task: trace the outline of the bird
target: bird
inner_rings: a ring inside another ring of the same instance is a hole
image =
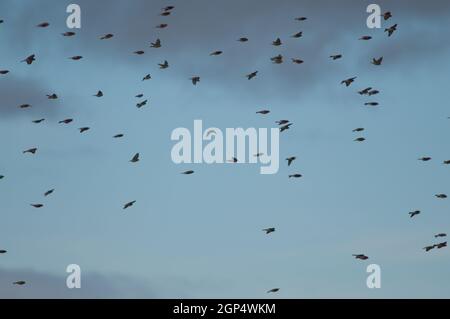
[[[292,124],[293,126],[293,123],[289,123],[280,127],[280,132],[282,132],[289,129]]]
[[[233,157],[229,160],[228,161],[228,162],[235,163],[239,162],[237,161],[239,160],[235,157]]]
[[[358,128],[356,128],[351,131],[353,132],[360,132],[366,130],[364,128],[360,127]]]
[[[296,161],[296,157],[295,156],[291,156],[293,157],[289,157],[285,159],[288,161],[288,166],[290,166],[295,159]]]
[[[289,178],[298,178],[302,177],[302,175],[297,173],[295,174],[293,174],[289,175]]]
[[[389,12],[386,12],[382,15],[385,21],[386,20],[387,20],[392,17],[392,16],[391,12],[387,11]]]
[[[271,58],[270,59],[273,63],[278,64],[284,63],[283,62],[283,56],[280,54]]]
[[[261,152],[258,153],[254,154],[254,157],[258,157],[259,158],[261,156],[265,154]]]
[[[101,40],[111,39],[114,35],[109,33],[110,34],[106,34],[100,37]]]
[[[210,53],[210,56],[217,56],[222,54],[224,52],[222,51],[212,51],[214,52]]]
[[[304,32],[298,32],[291,36],[291,37],[295,38],[299,38],[302,37],[303,33]]]
[[[29,65],[30,65],[34,62],[33,61],[37,60],[35,58],[35,54],[33,54],[29,56],[20,62],[25,62]]]
[[[169,11],[174,9],[176,7],[172,6],[167,6],[162,9],[164,11]]]
[[[139,158],[140,154],[138,153],[136,153],[132,158],[130,161],[130,162],[135,163],[139,161],[140,160]]]
[[[279,125],[283,125],[289,123],[289,120],[281,120],[274,122]]]
[[[11,71],[7,70],[0,70],[0,74],[3,75],[7,74]]]
[[[383,58],[384,57],[381,57],[377,59],[375,58],[373,58],[371,63],[374,65],[378,66],[382,64]]]
[[[3,180],[5,176],[4,175],[0,175],[0,181],[2,178]]]
[[[369,97],[370,96],[375,95],[380,93],[380,91],[378,90],[372,90],[368,92]]]
[[[237,41],[241,42],[245,42],[249,41],[249,39],[245,37],[242,37],[237,40]]]
[[[437,194],[434,196],[440,199],[446,199],[447,197],[447,195],[445,194]]]
[[[29,104],[23,104],[18,106],[20,107],[18,108],[26,109],[24,108],[29,108],[32,106]]]
[[[36,124],[38,124],[46,120],[42,118],[42,119],[35,120],[31,121]]]
[[[35,27],[39,27],[44,28],[49,26],[50,24],[47,22],[43,22],[39,24]]]
[[[377,102],[367,102],[363,104],[366,106],[377,106],[380,104]]]
[[[353,254],[352,256],[356,257],[354,258],[356,259],[365,260],[369,259],[369,257],[363,254]]]
[[[144,101],[137,103],[136,106],[137,108],[141,108],[141,107],[146,105],[148,100],[144,100]]]
[[[83,127],[79,128],[80,133],[84,133],[84,132],[89,130],[91,128],[89,127]]]
[[[275,228],[268,228],[261,230],[263,231],[267,234],[271,234],[269,233],[275,232]]]
[[[167,27],[169,25],[167,24],[160,24],[156,26],[156,28],[163,29]]]
[[[363,40],[367,41],[373,38],[370,36],[363,36],[359,38],[359,40]]]
[[[55,100],[53,99],[58,99],[58,98],[57,94],[53,93],[54,94],[46,95],[48,99],[50,99]]]
[[[296,18],[294,19],[298,21],[303,21],[307,20],[307,17],[298,17]]]
[[[172,13],[170,11],[166,11],[164,12],[163,12],[159,15],[164,16],[168,16]]]
[[[361,95],[369,95],[367,94],[371,91],[369,90],[372,90],[372,87],[368,87],[360,91],[357,92]]]
[[[364,137],[359,137],[353,140],[357,142],[362,142],[366,140]]]
[[[136,200],[129,202],[125,204],[124,203],[123,209],[126,209],[132,206],[136,203]]]
[[[103,92],[100,90],[94,95],[92,96],[98,97],[102,97],[103,96]]]
[[[12,283],[14,284],[12,285],[17,285],[21,286],[26,284],[26,282],[24,281],[17,281]]]
[[[54,189],[53,189],[46,191],[44,194],[45,198],[46,197],[53,193],[54,191]]]
[[[0,254],[4,254],[7,253],[7,250],[5,250],[1,249],[0,252]]]
[[[162,63],[157,64],[159,65],[160,69],[165,69],[169,67],[168,61],[166,60]]]
[[[346,86],[347,87],[351,85],[357,77],[351,77],[353,78],[349,78],[341,81],[341,84],[345,84]]]
[[[188,170],[183,172],[180,174],[189,175],[194,173],[194,171],[192,170]]]
[[[417,215],[421,213],[421,211],[419,210],[415,210],[417,211],[412,211],[408,213],[410,216],[410,218],[412,218]]]
[[[385,30],[383,31],[388,32],[388,37],[390,37],[397,29],[397,24],[394,24],[394,25],[390,27],[385,29]]]
[[[193,85],[196,85],[199,81],[200,83],[200,77],[198,76],[193,76],[195,77],[191,77],[190,79]]]
[[[76,33],[71,31],[66,32],[62,33],[63,36],[68,37],[74,36]]]
[[[69,57],[69,59],[76,61],[80,60],[84,57],[78,55],[76,56]]]
[[[138,94],[134,97],[139,98],[141,98],[145,95],[143,94]]]
[[[422,157],[417,160],[421,161],[425,161],[423,162],[429,161],[433,158],[430,157]]]
[[[141,55],[145,53],[143,50],[140,50],[132,52],[137,55]]]
[[[65,119],[58,122],[60,124],[68,124],[74,121],[72,120],[74,119],[69,118],[67,119]]]
[[[277,46],[283,45],[282,44],[281,40],[282,39],[278,38],[272,42],[272,45]]]
[[[270,289],[270,290],[266,292],[269,293],[275,293],[279,291],[281,289],[279,288],[272,288],[274,289]]]
[[[37,148],[31,148],[29,149],[28,149],[22,152],[25,154],[26,153],[35,154],[37,152]]]
[[[143,77],[142,81],[149,80],[151,79],[151,75],[149,74],[147,74],[147,75]]]
[[[124,134],[117,134],[112,137],[114,138],[120,138],[124,136]]]
[[[334,60],[336,60],[342,58],[342,55],[341,54],[337,54],[335,55],[331,55],[330,58]]]
[[[2,19],[0,19],[0,24],[4,23],[4,20]]]
[[[436,244],[436,248],[440,249],[446,247],[447,247],[447,242],[444,242]]]
[[[423,248],[426,252],[427,252],[435,248],[436,245],[429,245],[431,246],[427,246]]]
[[[447,160],[443,161],[443,164],[448,165],[450,164],[450,160]]]
[[[259,111],[258,111],[255,113],[265,115],[270,113],[270,110],[261,110]]]
[[[440,233],[433,236],[436,238],[443,237],[445,237],[448,235],[445,233]]]
[[[258,71],[255,71],[251,73],[246,75],[247,79],[250,80],[255,77],[257,76]]]
[[[35,208],[41,208],[45,205],[41,204],[31,204],[29,205]]]
[[[296,64],[302,64],[304,61],[300,59],[292,58],[292,62]]]
[[[154,48],[160,48],[161,46],[161,41],[158,37],[158,39],[156,39],[156,41],[151,43],[151,47]]]

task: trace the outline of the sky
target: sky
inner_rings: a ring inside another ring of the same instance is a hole
[[[450,43],[444,39],[450,26],[449,1],[377,1],[383,12],[391,10],[393,18],[382,22],[382,29],[368,29],[366,7],[374,1],[339,0],[294,1],[256,0],[73,1],[81,6],[81,29],[69,30],[66,25],[68,1],[44,0],[0,0],[0,68],[11,72],[0,76],[0,182],[0,248],[9,251],[0,256],[0,298],[441,298],[450,298],[450,256],[447,248],[426,252],[421,248],[439,241],[434,234],[450,232],[450,201],[437,199],[434,194],[450,194],[450,166],[442,163],[450,158],[448,137],[450,133],[448,75],[450,71]],[[174,164],[171,159],[171,131],[181,126],[192,130],[195,119],[201,119],[205,128],[273,128],[276,120],[287,119],[295,124],[280,136],[280,169],[276,175],[260,175],[259,164]],[[67,289],[65,271],[68,264],[78,264],[82,269],[81,289]],[[381,289],[369,289],[366,285],[368,264],[381,266]],[[356,92],[371,85],[382,93],[369,99]],[[138,93],[143,93],[149,104],[139,110],[136,106]],[[160,17],[161,7],[175,5],[172,15]],[[397,22],[398,30],[389,38],[383,29]],[[285,58],[283,65],[272,64],[270,58],[281,53]],[[340,84],[343,79],[358,76],[350,88]],[[37,60],[31,65],[19,62],[34,53]],[[160,37],[163,48],[151,49],[149,44]],[[371,65],[371,59],[384,56],[382,66]],[[129,160],[138,151],[142,160],[132,165]],[[367,261],[355,260],[352,253],[370,256]],[[21,154],[30,147],[39,147],[35,155]],[[297,159],[289,168],[284,158],[295,155]],[[422,213],[411,220],[407,212],[420,209]],[[166,59],[171,66],[163,71],[157,65]],[[66,117],[75,119],[70,125],[57,124]],[[250,81],[244,75],[259,70],[258,76]],[[188,78],[199,75],[201,82],[194,86]],[[277,36],[284,42],[279,48],[271,45]],[[124,203],[136,200],[135,206],[123,211]],[[275,232],[265,236],[262,228],[275,227]],[[16,280],[27,280],[25,287],[11,285]],[[381,103],[376,108],[363,105],[373,100]],[[98,40],[106,33],[115,34],[111,40]],[[333,61],[328,56],[342,53],[343,59]],[[92,128],[81,135],[77,129],[85,125]],[[37,29],[36,25],[46,20],[51,26]],[[292,64],[290,58],[302,58],[304,64]],[[75,37],[62,37],[66,31],[76,31]],[[57,93],[58,100],[48,100],[46,94]],[[301,30],[304,34],[299,40],[290,36]],[[293,172],[304,175],[299,179],[288,179]],[[370,42],[357,40],[364,35],[372,35]],[[32,208],[31,203],[44,203],[43,209]],[[267,294],[267,289],[280,288],[278,294]],[[263,108],[272,111],[266,115],[255,114]],[[76,55],[84,56],[79,62],[67,58]],[[361,135],[367,139],[360,144],[353,140]],[[429,162],[417,161],[422,156],[433,157]],[[220,56],[208,56],[215,50],[223,50]],[[352,133],[356,127],[365,127],[365,132]],[[48,189],[56,189],[49,197],[42,196]],[[237,42],[239,37],[249,37],[248,43]],[[92,96],[100,89],[105,95],[100,98]],[[26,103],[33,105],[28,110],[17,107]],[[31,122],[38,118],[47,119],[38,125]],[[294,20],[298,16],[309,17],[304,22]],[[154,28],[161,23],[169,24],[165,29]],[[133,55],[133,51],[144,50],[145,55]],[[141,81],[146,74],[151,74],[152,80]],[[192,168],[193,175],[179,174]],[[123,132],[121,140],[111,137]]]

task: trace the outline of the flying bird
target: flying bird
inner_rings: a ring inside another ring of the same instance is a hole
[[[157,64],[159,65],[160,69],[165,69],[169,67],[168,61],[166,60],[162,63]]]
[[[386,12],[382,15],[385,21],[386,20],[387,20],[392,17],[392,16],[391,12],[387,11],[389,12]]]
[[[139,161],[140,160],[139,157],[139,153],[136,153],[132,158],[130,161],[130,162],[135,163]]]
[[[297,173],[295,174],[293,174],[289,175],[289,178],[298,178],[302,177],[302,175]]]
[[[436,248],[440,249],[446,247],[447,247],[447,242],[441,242],[443,243],[439,243],[435,245],[436,247]]]
[[[380,104],[377,102],[367,102],[363,104],[366,106],[377,106]]]
[[[292,62],[296,64],[302,64],[304,61],[300,59],[292,58]]]
[[[292,124],[293,126],[293,123],[289,123],[280,127],[280,132],[282,132],[289,129]]]
[[[12,285],[17,285],[21,286],[26,284],[26,282],[24,281],[17,281],[12,283],[14,284]]]
[[[146,105],[148,100],[144,100],[144,101],[137,103],[136,106],[138,108],[140,108]]]
[[[36,124],[38,124],[46,120],[44,119],[40,119],[36,120],[31,121]]]
[[[139,94],[134,97],[138,98],[141,98],[145,95],[143,94]]]
[[[151,75],[149,74],[147,74],[147,75],[143,77],[142,81],[149,80],[151,79]]]
[[[270,289],[270,290],[266,292],[269,293],[275,293],[279,291],[281,289],[279,288],[272,288],[274,289]]]
[[[245,37],[242,37],[237,40],[240,42],[247,42],[249,39]]]
[[[23,104],[18,106],[20,107],[18,108],[26,109],[24,108],[29,108],[32,106],[29,104]]]
[[[365,260],[369,259],[369,257],[363,254],[353,254],[352,256],[356,257],[354,258],[356,259]]]
[[[0,70],[0,74],[3,75],[7,74],[11,71],[7,70]]]
[[[117,134],[112,137],[114,138],[120,138],[124,136],[124,134]]]
[[[394,24],[394,25],[390,27],[385,29],[385,32],[388,32],[388,37],[390,37],[397,29],[397,24]]]
[[[222,54],[224,52],[222,51],[215,51],[211,53],[210,52],[210,56],[217,56]]]
[[[75,61],[76,61],[80,60],[84,57],[77,55],[79,56],[74,56],[68,58]]]
[[[7,250],[2,250],[4,249],[0,250],[0,254],[3,254],[7,253]]]
[[[194,173],[194,171],[192,170],[188,170],[181,173],[182,174],[189,175]]]
[[[145,53],[143,50],[140,50],[132,52],[137,55],[141,55]]]
[[[161,46],[161,41],[158,37],[158,39],[156,39],[156,41],[151,43],[151,47],[154,48],[160,48]]]
[[[419,210],[415,210],[417,211],[413,211],[408,213],[410,216],[410,218],[414,218],[413,217],[420,214],[422,212]]]
[[[162,9],[164,11],[169,11],[174,9],[176,7],[174,6],[167,6]]]
[[[365,130],[366,129],[359,127],[361,128],[356,128],[351,131],[353,132],[360,132]]]
[[[418,159],[418,160],[426,162],[427,161],[429,161],[433,158],[429,157],[422,157]]]
[[[163,29],[167,27],[169,25],[167,24],[160,24],[156,26],[156,28]]]
[[[74,120],[70,118],[69,119],[65,119],[58,122],[60,124],[68,124],[72,122]]]
[[[198,76],[193,76],[195,77],[191,77],[190,79],[193,85],[196,85],[199,81],[200,83],[200,77]]]
[[[296,18],[294,19],[298,21],[303,21],[307,20],[307,17],[298,17]]]
[[[33,54],[29,56],[25,59],[20,62],[25,62],[29,65],[30,65],[34,62],[32,61],[35,61],[35,54]]]
[[[54,94],[46,95],[48,99],[54,100],[59,98],[58,97],[57,94],[53,93]]]
[[[110,34],[106,34],[100,37],[101,40],[111,39],[114,35],[109,33]]]
[[[380,91],[378,90],[372,90],[368,92],[369,97],[370,96],[375,95],[380,93]]]
[[[255,71],[251,73],[246,75],[247,79],[250,80],[255,77],[257,76],[258,71]]]
[[[373,58],[371,63],[374,65],[378,66],[382,64],[383,58],[384,57],[381,57],[377,59],[375,58]]]
[[[369,90],[372,90],[372,87],[368,87],[360,91],[357,92],[361,95],[369,95],[367,94],[371,91]]]
[[[37,150],[37,148],[31,148],[29,149],[28,149],[22,152],[25,154],[26,153],[35,154]]]
[[[270,113],[270,110],[261,110],[259,111],[258,111],[255,113],[265,115]]]
[[[123,208],[124,209],[126,209],[134,205],[136,201],[136,200],[129,202],[124,205]]]
[[[363,36],[359,38],[359,40],[363,40],[367,41],[373,38],[370,36]]]
[[[53,189],[46,191],[44,194],[45,198],[46,197],[53,193],[54,191],[54,189]]]
[[[82,127],[80,128],[79,129],[80,133],[83,133],[89,130],[91,128],[89,127]]]
[[[447,197],[447,195],[445,194],[437,194],[434,196],[440,199],[446,199]]]
[[[429,245],[431,246],[427,246],[423,248],[426,252],[427,252],[435,248],[436,245]]]
[[[39,27],[44,28],[49,26],[50,24],[47,22],[43,22],[37,25],[37,27]]]
[[[278,38],[276,40],[272,42],[272,45],[277,46],[283,45],[282,44],[281,40],[282,39]]]
[[[283,125],[289,123],[289,120],[281,120],[274,122],[279,125]]]
[[[445,233],[441,233],[437,234],[433,237],[437,238],[441,237],[445,237],[448,235]]]
[[[450,164],[450,160],[447,160],[443,161],[443,164],[448,165]]]
[[[271,234],[269,233],[275,232],[275,228],[268,228],[261,230],[263,231],[267,234]]]
[[[357,142],[362,142],[366,140],[364,137],[359,137],[353,140]]]
[[[290,166],[295,159],[296,161],[296,157],[295,156],[291,156],[293,157],[289,157],[285,159],[288,161],[288,166]]]
[[[166,11],[164,12],[163,12],[159,15],[164,16],[168,16],[172,13],[170,11]]]
[[[283,56],[280,54],[271,58],[270,59],[273,63],[278,64],[284,63],[283,62]]]
[[[302,37],[303,33],[304,32],[298,32],[291,36],[291,37],[295,38],[299,38]]]
[[[73,36],[77,33],[69,31],[67,32],[62,33],[63,36],[68,37],[69,37]]]
[[[235,163],[239,162],[237,161],[239,160],[235,157],[233,157],[229,160],[228,161],[228,162]]]
[[[31,204],[29,205],[35,208],[41,208],[45,205],[41,204]]]
[[[345,84],[346,86],[347,87],[351,85],[357,77],[351,77],[353,78],[349,78],[341,81],[341,84]]]
[[[331,55],[330,58],[333,58],[331,59],[336,60],[342,58],[342,55],[341,54],[337,54],[335,55]]]
[[[103,92],[100,90],[94,95],[92,96],[98,97],[102,97],[103,96]]]

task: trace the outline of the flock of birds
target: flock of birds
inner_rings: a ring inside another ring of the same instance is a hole
[[[360,95],[370,97],[378,95],[380,91],[371,87],[367,87],[356,92]],[[294,124],[288,120],[280,120],[275,122],[279,127],[280,133],[288,130]],[[422,248],[427,252],[435,248],[440,249],[448,246],[445,240]],[[36,54],[31,54],[20,62],[31,65],[37,61]],[[173,6],[167,6],[162,9],[160,15],[166,17],[171,15],[175,7]],[[341,81],[341,86],[350,87],[358,77],[355,76]],[[275,64],[280,64],[284,63],[284,59],[283,55],[279,54],[269,59]],[[384,30],[390,38],[397,30],[397,23]],[[163,47],[161,39],[159,38],[149,44],[151,48],[156,49]],[[375,66],[381,66],[383,62],[383,57],[372,58],[371,64]],[[23,151],[24,154],[36,155],[38,147],[32,147]],[[359,253],[353,255],[356,259],[363,260],[370,259],[366,254]],[[191,76],[190,80],[195,87],[201,80],[200,76]],[[258,74],[257,70],[244,75],[249,80],[253,80]],[[109,40],[113,38],[115,34],[109,33],[99,37],[100,40]],[[166,69],[170,67],[169,62],[166,60],[158,64],[160,69]],[[263,229],[264,234],[268,235],[276,231],[275,226]],[[333,54],[328,57],[334,61],[344,58],[342,54]],[[281,38],[276,38],[272,43],[273,46],[278,47],[283,45]],[[129,162],[133,163],[137,163],[140,159],[139,153],[135,153]],[[67,125],[75,121],[71,118],[60,120],[59,124]],[[144,99],[136,104],[136,108],[142,108],[147,104],[148,100]],[[291,166],[297,156],[286,157],[287,166]],[[127,209],[133,206],[137,202],[134,200],[124,204],[122,209]],[[74,37],[76,33],[72,31],[68,31],[61,34],[65,37]],[[47,22],[43,22],[35,26],[39,28],[47,28],[51,24]],[[215,50],[208,55],[213,56],[220,56],[224,52],[220,50]],[[305,62],[299,58],[291,58],[291,62],[295,64],[301,64]],[[366,106],[376,107],[380,104],[375,101],[370,101],[365,103]],[[47,95],[47,99],[54,100],[58,99],[58,94],[52,93]],[[420,210],[410,211],[408,215],[412,218],[420,214]],[[385,21],[389,20],[392,16],[391,12],[386,12],[382,16]],[[366,130],[362,126],[351,130],[355,133],[359,133]],[[256,112],[257,114],[266,115],[270,113],[270,110],[265,109]],[[369,41],[373,37],[366,35],[359,38],[360,41]],[[82,55],[77,55],[68,58],[75,61],[83,59]],[[301,38],[304,32],[297,32],[290,37],[295,38]],[[246,37],[242,37],[236,40],[244,44],[250,40]],[[93,96],[100,98],[105,94],[99,89]],[[39,124],[45,121],[45,117],[31,121],[35,124]],[[290,178],[299,178],[303,176],[298,173],[294,173],[287,176]],[[360,136],[354,139],[355,142],[364,142],[367,138]],[[441,199],[447,199],[447,194],[435,194],[436,198]],[[155,28],[163,29],[168,27],[168,23],[161,23]],[[84,133],[91,129],[85,126],[78,129],[80,133]],[[434,236],[436,239],[446,237],[447,233],[439,233]],[[32,203],[31,206],[35,208],[41,208],[45,206],[40,203]],[[146,74],[141,81],[146,81],[152,79],[151,74]],[[21,286],[27,283],[23,280],[13,282],[13,284]],[[146,54],[144,50],[137,50],[132,54],[141,55]],[[51,189],[44,193],[44,197],[50,196],[55,190]],[[0,70],[0,75],[5,76],[11,72],[8,70]],[[18,107],[24,109],[32,107],[32,104],[23,104]],[[418,160],[425,162],[430,161],[432,157],[422,157]],[[281,288],[274,288],[267,291],[267,293],[273,293],[278,292]],[[294,19],[301,22],[308,20],[307,17],[298,17]],[[193,169],[180,173],[186,175],[190,175],[194,173]],[[124,137],[124,134],[118,133],[112,137],[116,139]],[[234,157],[228,160],[228,162],[236,163],[240,161]],[[135,97],[139,99],[143,98],[145,94],[137,94]],[[0,254],[6,254],[8,250],[0,249]],[[450,160],[445,160],[443,164],[450,165]],[[0,174],[0,181],[6,177]],[[261,153],[253,155],[257,157],[263,155]],[[0,25],[4,23],[4,20],[0,20]]]

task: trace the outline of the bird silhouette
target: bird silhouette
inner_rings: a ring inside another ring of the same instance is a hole
[[[193,76],[195,77],[191,77],[190,79],[193,85],[196,85],[199,81],[200,83],[200,77],[198,76]]]
[[[53,193],[54,191],[54,189],[53,189],[46,191],[44,194],[45,198],[46,197]]]
[[[268,289],[267,293],[275,293],[279,291],[281,289],[277,288],[274,288],[269,290]]]
[[[275,232],[275,228],[267,228],[265,229],[262,230],[267,234],[271,234],[269,233]]]
[[[292,62],[296,64],[300,64],[304,63],[304,61],[300,59],[292,58]]]
[[[54,94],[46,95],[48,99],[53,100],[58,99],[58,98],[57,94],[53,93]]]
[[[270,110],[259,110],[261,111],[257,111],[256,114],[260,114],[265,115],[270,113]]]
[[[45,205],[41,204],[31,204],[29,205],[35,208],[41,208]]]
[[[35,54],[33,54],[29,56],[20,62],[25,62],[29,65],[30,65],[36,60],[35,58]]]
[[[394,25],[390,27],[385,29],[385,32],[388,32],[388,37],[391,37],[393,33],[397,30],[397,24],[394,24]]]
[[[38,124],[46,120],[42,118],[42,119],[35,120],[31,121],[36,124]]]
[[[16,285],[21,286],[26,284],[26,282],[24,281],[17,281],[12,283],[14,284],[12,285]]]
[[[361,40],[367,41],[372,39],[372,37],[370,36],[363,36],[358,39]]]
[[[160,68],[161,69],[165,69],[169,67],[168,61],[166,60],[162,63],[158,64]]]
[[[293,157],[289,157],[285,159],[288,161],[288,166],[290,166],[295,159],[296,161],[296,157],[295,156],[291,156]]]
[[[357,142],[362,142],[366,140],[364,137],[359,137],[353,140]]]
[[[26,153],[35,154],[37,152],[37,148],[31,148],[29,149],[28,149],[22,152],[25,154]]]
[[[139,153],[136,153],[132,158],[130,161],[130,162],[135,163],[139,161],[140,160],[139,155],[140,157]]]
[[[124,136],[124,134],[117,134],[112,137],[114,138],[120,138]]]
[[[331,55],[330,58],[334,60],[341,59],[342,57],[342,55],[341,54],[337,54],[335,55]]]
[[[249,41],[249,39],[245,37],[242,37],[237,40],[240,42],[245,42]]]
[[[447,195],[445,194],[436,194],[435,197],[437,197],[439,199],[446,199],[447,197]]]
[[[129,202],[125,204],[124,203],[123,209],[126,209],[132,206],[136,203],[136,200]]]
[[[111,39],[114,35],[110,33],[106,34],[100,37],[101,40],[104,40]]]
[[[188,170],[183,172],[180,174],[189,175],[194,173],[194,171],[192,170]]]
[[[303,33],[304,32],[298,32],[294,34],[290,37],[294,38],[298,38],[302,37]]]
[[[384,57],[381,57],[377,59],[375,58],[373,58],[371,63],[374,65],[378,66],[382,64],[383,58]]]
[[[76,35],[76,33],[71,31],[68,31],[61,34],[66,37],[71,37],[75,35]]]
[[[91,128],[89,127],[82,127],[80,128],[79,129],[80,133],[83,133],[89,130]]]
[[[137,103],[136,106],[138,108],[140,108],[146,105],[148,100],[144,100],[144,101]]]
[[[72,120],[74,119],[69,118],[67,119],[65,119],[58,122],[60,124],[68,124],[74,121]]]
[[[346,86],[347,87],[351,85],[355,80],[358,77],[351,77],[353,78],[349,78],[341,81],[341,84],[345,84]]]
[[[246,75],[247,79],[250,80],[255,77],[257,76],[258,71],[255,71],[251,73]]]
[[[282,132],[289,129],[291,125],[292,127],[293,123],[289,123],[284,125],[283,125],[279,128],[280,130],[280,132]]]
[[[80,60],[84,57],[82,56],[79,55],[75,56],[69,57],[69,59],[76,61]]]
[[[389,12],[386,12],[382,15],[385,21],[386,20],[387,20],[392,17],[392,16],[391,12],[387,11]]]
[[[224,52],[222,51],[214,51],[210,53],[210,56],[217,56],[222,54]]]
[[[408,213],[410,216],[410,218],[414,218],[413,217],[420,214],[422,212],[419,210],[415,210],[417,211],[413,211]]]
[[[93,96],[98,97],[103,97],[103,92],[100,90]]]
[[[158,39],[156,39],[156,41],[151,43],[151,47],[154,48],[160,48],[161,46],[161,41],[158,37]]]
[[[354,258],[356,259],[365,260],[369,259],[369,257],[363,254],[353,254],[352,256],[356,257]]]
[[[302,177],[302,175],[297,173],[295,174],[293,174],[289,175],[289,178],[298,178]]]
[[[151,79],[151,75],[149,74],[147,74],[147,75],[143,77],[142,81],[149,80]]]
[[[272,42],[272,45],[277,46],[283,45],[282,44],[281,40],[282,39],[278,38]]]
[[[11,71],[7,70],[0,70],[0,74],[3,75],[5,75],[9,73]]]

